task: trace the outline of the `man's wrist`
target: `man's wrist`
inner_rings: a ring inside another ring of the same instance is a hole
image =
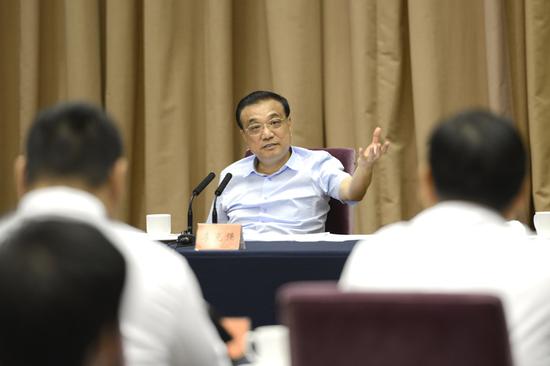
[[[355,164],[356,168],[356,170],[359,169],[363,169],[367,171],[372,170],[373,167],[375,163],[374,161],[363,160],[359,159],[361,160],[357,160]]]

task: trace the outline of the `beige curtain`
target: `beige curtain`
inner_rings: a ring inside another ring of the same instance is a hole
[[[186,207],[190,191],[210,170],[218,174],[223,167],[242,156],[244,147],[233,118],[235,104],[244,94],[257,89],[271,89],[289,98],[294,124],[293,144],[304,146],[366,146],[375,127],[380,125],[392,143],[391,151],[378,165],[366,199],[356,207],[356,233],[370,233],[385,224],[412,216],[421,209],[417,197],[417,168],[425,155],[427,135],[440,118],[466,107],[483,106],[514,118],[530,149],[531,176],[526,188],[526,200],[517,217],[529,225],[533,210],[550,210],[550,175],[546,166],[550,156],[549,130],[546,120],[550,118],[550,26],[550,2],[543,0],[133,0],[0,0],[0,213],[7,212],[17,204],[12,179],[12,161],[21,150],[25,134],[36,111],[57,101],[79,99],[101,104],[115,117],[123,135],[130,164],[127,194],[119,218],[143,228],[145,213],[171,213],[175,232],[186,227]],[[212,199],[213,183],[194,203],[196,221],[204,221]]]

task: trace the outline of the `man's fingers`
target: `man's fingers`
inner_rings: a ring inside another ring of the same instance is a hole
[[[390,145],[390,141],[386,140],[383,144],[381,143],[376,143],[373,141],[370,145],[365,148],[361,147],[358,148],[358,153],[360,158],[369,160],[367,161],[373,162],[377,160],[384,154],[388,151]],[[381,131],[380,127],[377,127],[373,136],[373,140],[375,139],[379,139]]]
[[[367,147],[367,153],[365,157],[366,158],[372,158],[374,154],[374,145],[372,144]]]
[[[390,141],[386,140],[386,141],[382,146],[382,153],[385,154],[388,150],[390,145]]]
[[[378,144],[380,142],[381,132],[382,134],[382,129],[380,127],[376,127],[373,133],[372,143],[374,144]]]

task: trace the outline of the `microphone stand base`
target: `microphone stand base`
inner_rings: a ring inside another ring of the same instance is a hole
[[[181,246],[194,246],[195,244],[195,236],[196,235],[185,232],[183,232],[183,233],[179,235],[176,241],[176,247]]]

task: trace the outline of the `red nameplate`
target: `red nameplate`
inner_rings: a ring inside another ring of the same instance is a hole
[[[244,248],[244,242],[242,239],[242,226],[239,224],[211,224],[199,223],[196,236],[195,247],[196,250],[236,250]]]

